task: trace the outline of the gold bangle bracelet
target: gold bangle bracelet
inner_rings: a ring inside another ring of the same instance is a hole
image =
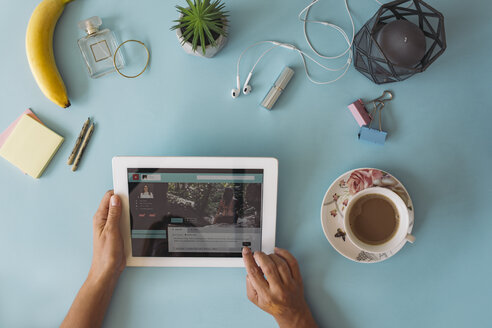
[[[122,76],[126,78],[135,78],[141,75],[147,68],[149,63],[150,57],[150,53],[148,49],[144,43],[138,40],[126,40],[118,46],[114,54],[113,59],[113,63],[114,67],[118,73]],[[129,42],[135,42],[141,44],[145,49],[147,53],[147,60],[145,66],[142,71],[138,74],[133,76],[126,75],[120,71],[116,64],[116,57],[118,52],[122,46]]]

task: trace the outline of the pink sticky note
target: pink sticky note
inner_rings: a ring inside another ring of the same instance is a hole
[[[29,109],[27,109],[12,123],[9,125],[7,129],[0,134],[0,148],[1,148],[14,129],[17,124],[23,115],[28,115],[30,116],[39,122],[42,123],[40,119]]]
[[[358,100],[348,106],[349,109],[360,127],[367,125],[371,122],[371,118],[368,113],[363,102],[359,98]]]

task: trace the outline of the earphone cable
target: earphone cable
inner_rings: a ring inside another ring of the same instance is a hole
[[[303,21],[303,29],[305,38],[309,46],[313,52],[320,57],[328,59],[336,59],[341,57],[345,55],[350,51],[352,47],[355,34],[355,27],[352,15],[348,6],[347,0],[344,0],[346,10],[348,14],[351,23],[352,29],[352,38],[349,40],[348,36],[342,28],[337,25],[328,22],[313,20],[308,20],[308,17],[311,7],[320,0],[313,0],[310,4],[301,11],[298,16],[301,21]],[[308,35],[307,30],[307,22],[316,23],[333,28],[339,32],[343,36],[346,41],[348,45],[345,51],[335,56],[327,56],[320,53],[315,49]],[[300,17],[305,13],[304,18]]]
[[[243,56],[247,51],[247,50],[251,49],[251,48],[264,43],[274,43],[274,42],[266,40],[267,41],[259,41],[249,46],[243,50],[238,59],[237,64],[237,72],[236,76],[238,77],[239,80],[239,75],[240,63]],[[269,50],[262,54],[262,56],[257,61],[254,66],[256,66],[256,65],[263,56],[275,47],[275,46]],[[254,68],[253,66],[253,69],[250,71],[252,72]]]
[[[279,44],[275,44],[274,42],[274,45],[262,53],[253,66],[250,72],[251,73],[252,73],[257,65],[264,56],[269,52],[279,46]]]
[[[303,52],[299,50],[297,50],[303,62],[305,72],[308,79],[313,83],[319,85],[324,85],[333,83],[337,81],[343,77],[347,72],[350,66],[352,56],[350,52],[349,59],[344,66],[337,70],[339,70],[345,68],[343,72],[337,77],[334,79],[327,81],[318,81],[313,79],[310,74],[307,65],[305,57],[306,57],[318,65],[326,70],[333,71],[335,69],[331,69],[323,65],[310,56]]]

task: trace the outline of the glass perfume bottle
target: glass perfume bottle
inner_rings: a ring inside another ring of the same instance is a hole
[[[85,31],[88,35],[78,40],[78,44],[87,66],[91,78],[97,78],[114,71],[113,57],[118,45],[116,38],[113,32],[108,29],[98,30],[102,23],[101,17],[95,16],[78,23],[79,28]],[[115,60],[118,69],[122,68],[124,64],[124,60],[121,54],[121,51],[118,51]]]

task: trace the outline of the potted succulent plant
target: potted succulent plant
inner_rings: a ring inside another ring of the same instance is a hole
[[[186,0],[189,7],[176,6],[177,10],[180,14],[179,19],[175,20],[176,24],[170,30],[176,30],[177,36],[183,48],[187,53],[208,58],[212,57],[221,50],[227,41],[228,21],[228,13],[224,11],[225,5],[219,0],[209,1],[211,0]]]

